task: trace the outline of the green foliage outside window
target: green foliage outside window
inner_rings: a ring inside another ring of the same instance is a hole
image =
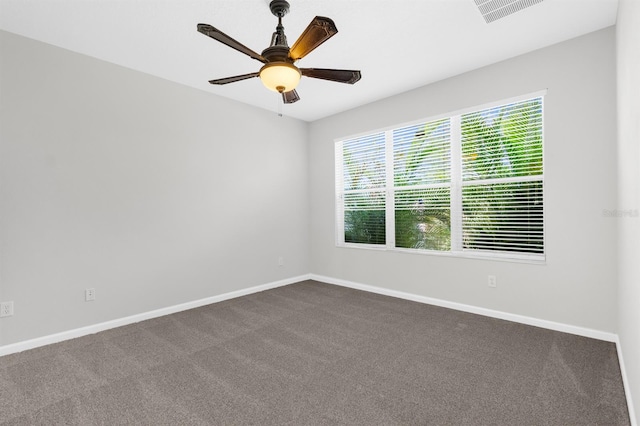
[[[463,181],[470,183],[474,181],[499,180],[476,185],[468,185],[463,188],[463,248],[470,249],[543,253],[543,187],[541,178],[543,170],[542,101],[538,98],[527,101],[463,115],[461,127],[462,135],[462,166]],[[540,179],[517,181],[526,177],[540,177]]]

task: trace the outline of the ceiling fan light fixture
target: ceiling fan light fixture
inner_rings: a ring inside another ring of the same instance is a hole
[[[271,62],[264,65],[260,70],[259,75],[262,82],[267,89],[280,93],[289,92],[296,88],[301,78],[301,71],[294,65],[287,62]]]

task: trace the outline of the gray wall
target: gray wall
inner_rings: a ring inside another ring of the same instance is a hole
[[[600,31],[430,85],[312,123],[310,129],[310,155],[311,271],[316,274],[479,307],[608,332],[616,332],[617,279],[616,250],[616,220],[604,217],[603,210],[616,208],[616,162],[615,29],[611,27]],[[334,234],[334,139],[537,91],[548,88],[545,100],[545,159],[546,261],[544,265],[455,258],[433,255],[411,254],[335,247]],[[487,274],[497,275],[498,288],[492,289],[487,286]],[[398,79],[403,71],[398,68]]]
[[[619,4],[617,27],[618,91],[618,115],[619,195],[618,206],[621,211],[640,211],[640,3],[635,0],[621,0]],[[622,217],[618,219],[619,239],[619,322],[618,331],[628,379],[636,410],[640,410],[640,243],[640,217]],[[636,412],[637,423],[640,423],[640,412]]]
[[[15,316],[0,320],[0,346],[13,343],[308,273],[307,124],[97,60],[1,31],[0,147],[0,299],[15,301]],[[88,303],[84,301],[84,288],[95,287],[98,300]],[[278,256],[284,256],[285,266],[278,267]]]

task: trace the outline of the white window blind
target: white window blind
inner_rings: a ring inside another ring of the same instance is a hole
[[[462,175],[462,201],[463,205],[462,222],[463,248],[469,250],[532,253],[544,254],[543,198],[542,98],[536,98],[461,115]]]
[[[463,186],[463,248],[469,250],[485,250],[530,253],[543,253],[543,198],[541,181],[499,183]]]
[[[450,203],[451,174],[450,119],[443,119],[397,129],[392,131],[393,145],[393,183],[395,226],[395,247],[414,249],[441,250],[451,250]]]
[[[347,140],[340,143],[340,148],[336,150],[336,171],[341,174],[336,180],[338,193],[341,199],[340,217],[343,242],[352,243],[382,245],[386,244],[385,236],[386,228],[385,208],[386,194],[385,137],[384,132],[355,139]]]
[[[336,142],[336,237],[338,245],[368,246],[390,249],[541,260],[544,256],[543,161],[543,98],[539,96],[436,120],[429,121]]]

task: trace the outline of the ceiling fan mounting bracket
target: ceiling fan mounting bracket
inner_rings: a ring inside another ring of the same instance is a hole
[[[288,1],[284,0],[272,0],[269,6],[272,13],[274,15],[279,18],[281,18],[286,15],[289,11],[290,6]]]

